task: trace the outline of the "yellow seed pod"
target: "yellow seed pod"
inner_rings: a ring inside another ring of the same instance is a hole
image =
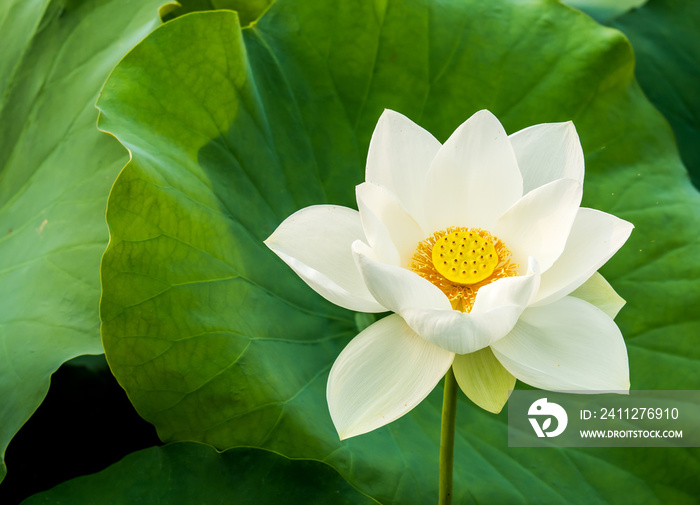
[[[448,280],[461,285],[468,285],[477,283],[487,278],[491,275],[498,264],[499,259],[493,243],[474,231],[455,231],[444,236],[435,243],[432,250],[432,259],[435,269]]]

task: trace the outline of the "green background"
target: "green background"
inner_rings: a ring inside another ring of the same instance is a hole
[[[607,21],[629,34],[640,61],[637,71],[644,93],[635,80],[633,48],[622,34],[554,1],[347,1],[339,2],[280,0],[270,6],[265,2],[192,2],[185,10],[239,6],[245,28],[230,11],[192,13],[175,18],[154,31],[114,68],[99,99],[99,127],[115,136],[133,157],[114,183],[107,208],[110,242],[102,262],[102,337],[109,365],[140,415],[155,426],[163,442],[198,441],[227,451],[221,458],[205,446],[178,444],[138,452],[97,475],[61,485],[27,503],[86,500],[111,487],[110,504],[138,497],[153,504],[188,467],[184,455],[203,459],[208,470],[192,482],[239,499],[265,492],[283,502],[295,485],[319,486],[314,476],[322,471],[325,493],[357,503],[372,499],[382,503],[433,503],[436,499],[441,387],[406,417],[373,433],[339,442],[325,404],[325,383],[332,361],[358,330],[358,315],[328,304],[304,284],[261,243],[288,214],[316,202],[354,206],[354,186],[362,181],[369,136],[384,107],[400,111],[443,140],[477,109],[489,108],[511,133],[535,123],[574,120],[586,154],[585,204],[625,218],[636,226],[630,241],[601,271],[628,303],[617,319],[627,342],[633,389],[698,389],[698,323],[690,309],[700,307],[697,225],[700,219],[697,194],[680,159],[668,119],[683,151],[681,125],[666,107],[682,101],[692,116],[697,57],[685,64],[668,39],[644,30],[658,8],[665,12],[666,26],[690,52],[697,47],[697,30],[670,30],[680,15],[691,27],[698,8],[654,1]],[[24,418],[2,424],[7,442],[44,396],[49,374],[62,362],[78,354],[97,353],[97,262],[107,240],[102,214],[110,184],[127,158],[115,140],[94,130],[96,115],[91,104],[108,72],[131,47],[157,25],[157,3],[135,9],[107,2],[44,2],[45,12],[27,4],[9,6],[25,13],[37,35],[5,32],[15,51],[1,64],[0,85],[24,98],[2,101],[2,139],[12,140],[13,151],[0,160],[0,215],[14,231],[0,243],[5,258],[26,258],[63,214],[46,206],[55,191],[65,195],[65,226],[56,233],[56,249],[77,243],[91,255],[64,254],[64,268],[79,272],[80,285],[38,271],[14,277],[15,308],[5,305],[5,321],[14,321],[20,310],[45,309],[49,341],[32,345],[25,327],[3,324],[7,362],[16,368],[19,356],[52,355],[28,366],[39,394],[16,394],[17,378],[2,368],[0,385],[7,383]],[[457,503],[696,503],[697,449],[508,449],[506,412],[494,417],[460,396],[455,461],[455,490]],[[678,101],[654,100],[655,65],[642,62],[665,54]],[[152,466],[153,457],[165,462],[134,490],[120,486]],[[53,51],[80,56],[60,79],[48,78],[63,62]],[[63,149],[67,158],[59,163],[17,163]],[[55,351],[57,328],[77,326],[76,337]],[[48,100],[49,110],[38,108],[47,89],[79,100]],[[63,133],[78,125],[96,144]],[[0,273],[11,276],[20,260],[14,259]],[[45,167],[46,177],[32,176],[34,165]],[[82,48],[62,51],[56,40]],[[239,486],[217,480],[228,474]],[[267,470],[280,478],[261,481]],[[30,57],[49,62],[46,71]],[[93,69],[91,82],[79,72]],[[82,186],[97,177],[103,185]],[[22,139],[40,139],[23,148]],[[647,101],[645,91],[666,118]]]

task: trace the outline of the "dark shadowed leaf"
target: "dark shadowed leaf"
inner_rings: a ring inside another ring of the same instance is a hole
[[[612,21],[611,25],[623,31],[633,45],[636,57],[636,75],[645,93],[669,121],[674,131],[682,158],[696,187],[700,187],[700,3],[694,0],[651,0],[641,8],[634,10]]]
[[[93,505],[97,503],[113,505],[214,505],[225,504],[248,505],[283,505],[287,504],[322,505],[359,505],[376,503],[353,488],[327,465],[316,461],[293,461],[272,452],[249,448],[234,449],[221,453],[206,445],[193,443],[178,443],[167,446],[150,448],[133,453],[101,472],[62,483],[50,490],[33,496],[23,501],[21,505]]]

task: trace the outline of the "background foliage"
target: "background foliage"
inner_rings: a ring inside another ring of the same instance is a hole
[[[641,8],[631,11],[611,21],[611,25],[623,31],[629,38],[635,49],[637,60],[636,75],[646,94],[665,116],[673,128],[683,161],[688,169],[695,187],[700,187],[700,102],[697,91],[700,80],[700,45],[697,40],[700,29],[700,16],[697,3],[692,0],[651,0]]]
[[[9,0],[0,6],[0,106],[0,284],[3,293],[0,312],[0,455],[4,455],[8,442],[40,404],[49,387],[50,376],[63,362],[82,354],[102,353],[99,335],[99,262],[108,238],[104,223],[104,206],[111,184],[128,157],[119,143],[96,130],[94,103],[103,83],[112,68],[129,49],[159,24],[158,7],[162,1],[39,1]],[[5,464],[0,458],[0,481],[5,475]]]
[[[573,119],[582,138],[587,166],[584,204],[614,213],[636,224],[632,239],[603,272],[629,304],[617,318],[628,343],[632,384],[635,389],[697,389],[700,384],[697,319],[687,307],[700,307],[697,252],[698,197],[679,158],[668,123],[649,103],[633,78],[633,52],[625,37],[554,1],[440,2],[343,1],[212,2],[187,3],[126,56],[111,73],[99,101],[101,128],[115,135],[133,156],[112,187],[107,214],[111,240],[102,264],[102,332],[109,365],[140,415],[155,426],[163,442],[196,440],[226,451],[222,456],[203,445],[177,444],[137,452],[99,474],[66,483],[26,503],[88,502],[99,491],[110,504],[139,497],[151,504],[189,497],[171,486],[201,461],[201,476],[182,483],[241,500],[284,500],[295,486],[339,502],[431,503],[436,497],[440,389],[406,417],[374,433],[339,443],[325,407],[325,380],[332,361],[357,330],[358,316],[328,304],[308,289],[260,243],[284,217],[304,205],[325,202],[354,206],[354,185],[361,181],[369,136],[383,107],[403,112],[444,141],[457,125],[481,107],[496,113],[510,133],[533,123]],[[41,305],[46,321],[30,312],[23,323],[41,321],[51,338],[38,345],[17,336],[41,334],[3,325],[2,339],[15,347],[0,375],[25,411],[13,423],[2,421],[8,441],[43,398],[49,374],[63,361],[77,354],[96,352],[96,260],[107,241],[101,222],[107,192],[126,156],[115,140],[95,131],[93,101],[100,86],[120,57],[157,25],[157,2],[137,8],[105,1],[10,5],[0,24],[23,17],[34,31],[4,32],[13,50],[0,69],[3,138],[0,213],[18,223],[1,243],[4,258],[31,259],[54,220],[60,223],[52,251],[61,249],[73,233],[94,262],[64,251],[61,271],[78,272],[83,290],[43,272],[40,283],[27,265],[14,279],[17,306],[5,306],[8,321]],[[459,503],[695,503],[697,494],[698,452],[694,449],[507,449],[505,415],[492,416],[460,398],[455,486]],[[681,147],[690,146],[697,127],[681,120],[693,116],[697,78],[697,10],[690,3],[655,2],[605,20],[629,34],[641,61],[636,73],[645,91],[672,123]],[[9,381],[34,376],[39,394],[19,394]],[[55,335],[65,326],[77,327],[73,348]],[[240,7],[242,23],[232,12],[181,13],[219,7]],[[42,153],[65,151],[65,161],[44,164]],[[80,57],[65,69],[52,51]],[[154,471],[132,488],[123,487],[146,468]],[[40,349],[53,357],[37,363],[16,356],[41,356]],[[11,276],[20,260],[13,259],[0,273]],[[657,61],[664,60],[666,81],[659,83]],[[46,90],[84,99],[58,100]],[[64,207],[47,206],[56,191]],[[12,374],[20,362],[27,362],[27,372]],[[682,16],[687,30],[671,30]],[[77,126],[99,149],[73,132]],[[666,28],[679,42],[657,35]],[[103,185],[83,186],[94,176]],[[71,324],[52,319],[62,314]]]

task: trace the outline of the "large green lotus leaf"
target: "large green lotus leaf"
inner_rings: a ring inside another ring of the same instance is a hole
[[[273,0],[179,0],[180,7],[176,9],[164,19],[169,20],[174,18],[191,12],[222,9],[231,10],[238,12],[240,22],[242,26],[246,26],[258,19],[263,12],[275,1]]]
[[[48,389],[51,374],[65,361],[81,354],[102,353],[99,335],[99,261],[108,239],[104,211],[110,186],[128,158],[119,143],[96,130],[97,113],[94,104],[101,86],[114,64],[159,22],[158,9],[163,0],[37,1],[18,0],[0,3],[0,217],[0,283],[2,293],[0,307],[0,455],[4,455],[7,444],[42,401]],[[5,474],[5,464],[0,458],[0,481]]]
[[[99,473],[74,479],[24,500],[21,505],[93,505],[97,503],[113,505],[131,505],[135,503],[146,505],[212,505],[225,503],[240,505],[278,505],[291,504],[318,505],[361,505],[375,502],[354,489],[327,465],[316,461],[293,461],[272,452],[250,448],[233,449],[220,453],[206,445],[183,442],[160,447],[154,447],[133,453]]]
[[[6,0],[0,8],[0,35],[4,44],[3,51],[3,56],[0,60],[0,96],[3,104],[6,99],[5,93],[15,74],[22,59],[24,52],[39,28],[39,25],[50,0]]]
[[[581,10],[600,22],[607,23],[617,17],[646,3],[649,0],[561,0],[563,3]]]
[[[618,321],[627,338],[634,389],[700,387],[700,326],[688,308],[700,306],[697,230],[700,224],[699,197],[687,180],[667,124],[644,97],[633,77],[633,55],[621,33],[598,25],[583,14],[551,1],[414,1],[403,2],[278,0],[254,26],[241,30],[234,12],[189,13],[156,30],[121,62],[107,82],[100,100],[100,126],[118,137],[134,156],[113,186],[107,214],[112,240],[102,262],[102,331],[108,362],[140,414],[155,425],[164,441],[197,440],[219,448],[256,445],[293,457],[324,460],[362,492],[384,503],[434,503],[436,499],[441,387],[404,418],[369,434],[339,442],[325,403],[325,384],[332,361],[367,318],[330,305],[306,286],[261,243],[292,211],[317,202],[354,206],[354,186],[363,180],[364,162],[372,130],[384,107],[399,110],[444,140],[459,124],[480,108],[490,108],[511,132],[539,122],[574,120],[587,153],[586,204],[631,220],[637,228],[629,242],[603,271],[628,302]],[[690,449],[508,449],[506,418],[481,411],[461,396],[456,439],[455,503],[694,503],[697,493],[698,452]]]
[[[683,160],[696,187],[700,186],[700,3],[695,0],[651,0],[641,8],[634,10],[612,21],[613,26],[623,31],[633,45],[637,60],[636,76],[646,94],[665,116],[673,128]]]

